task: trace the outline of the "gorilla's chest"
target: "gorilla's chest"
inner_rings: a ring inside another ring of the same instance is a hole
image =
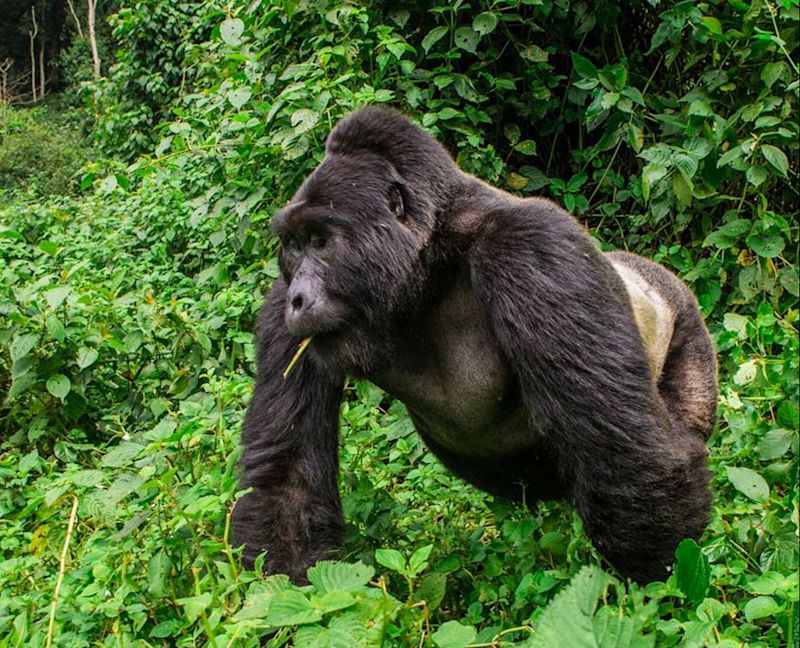
[[[443,298],[431,316],[410,329],[401,341],[392,366],[370,377],[373,381],[406,404],[420,432],[447,448],[460,454],[475,455],[495,455],[499,452],[519,450],[531,438],[526,415],[520,401],[518,386],[492,332],[485,309],[477,300],[466,279],[456,283]]]

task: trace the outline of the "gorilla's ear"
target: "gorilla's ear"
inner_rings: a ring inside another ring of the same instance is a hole
[[[389,186],[389,207],[391,211],[399,221],[404,222],[408,219],[407,218],[405,207],[404,192],[404,188],[401,183],[394,181]]]

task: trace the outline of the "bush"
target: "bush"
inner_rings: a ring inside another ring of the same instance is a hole
[[[32,191],[41,195],[70,193],[78,187],[79,179],[77,175],[88,154],[87,137],[80,127],[84,115],[76,113],[64,115],[50,108],[40,107],[24,110],[14,110],[0,105],[0,190]]]

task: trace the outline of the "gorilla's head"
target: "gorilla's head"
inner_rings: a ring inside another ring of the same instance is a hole
[[[325,158],[289,202],[273,219],[272,230],[281,239],[280,266],[288,286],[285,315],[288,331],[298,337],[314,336],[311,349],[318,359],[355,371],[376,366],[384,352],[391,353],[392,330],[413,314],[408,311],[420,301],[420,292],[426,284],[430,265],[429,250],[441,207],[445,205],[460,173],[447,152],[431,137],[400,114],[384,109],[366,108],[351,114],[339,123],[328,139]]]

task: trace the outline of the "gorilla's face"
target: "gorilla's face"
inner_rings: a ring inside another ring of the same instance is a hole
[[[375,350],[390,346],[391,324],[399,321],[398,315],[407,304],[415,302],[420,281],[419,258],[430,235],[414,224],[405,186],[392,166],[378,155],[329,155],[307,180],[285,208],[273,218],[272,229],[281,239],[280,266],[288,287],[285,308],[286,327],[296,337],[313,337],[311,349],[325,361],[342,363],[350,369],[373,367],[383,354]]]

